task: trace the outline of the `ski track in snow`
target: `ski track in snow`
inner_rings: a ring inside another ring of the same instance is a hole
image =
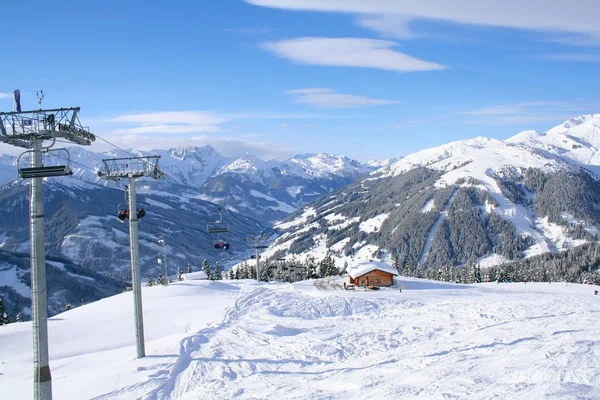
[[[419,260],[419,264],[423,265],[425,262],[429,253],[433,240],[442,221],[446,218],[449,208],[454,200],[455,197],[458,192],[458,189],[455,189],[449,198],[443,210],[438,217],[427,236],[423,251]]]
[[[529,252],[528,256],[531,256],[551,251],[551,248],[546,239],[535,227],[535,225],[531,218],[527,209],[523,206],[512,203],[502,192],[496,181],[489,175],[492,171],[489,171],[481,177],[479,177],[488,188],[490,193],[500,205],[494,210],[498,215],[504,219],[509,221],[517,228],[517,234],[527,233],[533,237],[536,243],[533,247],[537,247],[538,251]]]
[[[301,287],[288,285],[244,287],[231,301],[224,319],[182,340],[178,356],[172,364],[160,364],[149,380],[97,398],[192,399],[311,399],[420,398],[515,399],[551,397],[559,399],[580,398],[599,399],[600,344],[592,333],[583,328],[582,318],[594,324],[598,316],[584,310],[590,306],[583,301],[559,302],[554,296],[528,297],[516,296],[511,300],[511,293],[503,286],[488,285],[485,289],[493,293],[483,298],[473,286],[447,284],[439,288],[451,289],[435,297],[435,301],[423,302],[388,291],[385,297],[374,297],[372,292],[320,292],[316,295]],[[417,282],[406,282],[405,288],[419,289]],[[456,300],[465,290],[470,294]],[[431,287],[422,287],[424,294]]]

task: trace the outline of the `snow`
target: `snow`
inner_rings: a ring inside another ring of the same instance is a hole
[[[328,214],[323,217],[326,220],[331,223],[331,222],[340,221],[345,221],[347,217],[341,214],[333,213],[332,214]]]
[[[509,262],[509,260],[505,257],[501,255],[493,253],[492,255],[482,258],[477,261],[477,264],[482,268],[488,268],[494,266],[503,264]]]
[[[378,231],[383,223],[387,218],[390,215],[388,213],[384,214],[381,214],[367,220],[359,224],[359,230],[366,231],[364,232],[370,233]]]
[[[302,186],[291,186],[286,189],[287,193],[293,198],[295,199],[301,192],[304,187]]]
[[[31,297],[31,290],[29,286],[24,283],[19,279],[19,275],[16,267],[11,265],[5,264],[0,264],[0,287],[5,286],[11,287],[19,294],[24,297],[29,298]]]
[[[438,217],[434,223],[428,234],[419,262],[419,264],[424,264],[427,259],[429,252],[438,229],[442,222],[446,218],[449,209],[455,197],[459,190],[454,190],[447,202],[445,206],[443,211],[441,211]]]
[[[355,217],[348,219],[345,221],[338,224],[328,226],[328,230],[337,230],[344,229],[353,224],[353,223],[357,223],[360,219],[360,217]]]
[[[377,270],[390,273],[394,275],[398,275],[397,271],[391,265],[381,262],[373,260],[359,260],[349,265],[347,269],[348,275],[353,278],[356,278],[364,275],[372,271]]]
[[[275,224],[274,228],[279,229],[286,230],[292,227],[299,226],[305,223],[308,219],[308,218],[316,215],[316,209],[311,207],[307,207],[300,216],[293,220],[288,222],[281,222]]]
[[[548,217],[536,219],[536,225],[539,230],[543,232],[545,237],[549,238],[549,239],[554,245],[558,250],[564,250],[581,245],[587,243],[587,240],[581,239],[573,239],[568,236],[566,232],[566,228],[562,226],[552,223],[548,221]]]
[[[68,275],[79,279],[82,279],[90,281],[95,282],[95,279],[87,276],[72,273],[67,271],[65,265],[59,262],[45,261],[49,264],[59,269],[64,272]]]
[[[189,281],[192,280],[207,280],[208,278],[206,272],[202,271],[196,271],[198,272],[194,272],[182,274],[183,276],[183,280]]]
[[[150,205],[160,207],[166,209],[172,209],[174,208],[164,203],[155,200],[149,199],[151,198],[146,198],[145,202]]]
[[[273,202],[277,203],[277,207],[272,207],[270,206],[271,209],[284,212],[289,214],[297,210],[293,207],[270,196],[264,194],[255,190],[250,190],[250,194],[255,197],[263,198],[271,202]]]
[[[421,212],[421,213],[425,213],[433,210],[434,208],[434,199],[433,197],[429,200],[428,200],[426,204],[422,207]]]
[[[600,328],[597,323],[598,296],[593,295],[594,286],[557,283],[532,283],[460,285],[400,277],[403,292],[393,288],[371,291],[320,290],[310,281],[288,284],[241,281],[181,281],[167,286],[143,287],[144,323],[146,358],[136,359],[132,293],[127,292],[67,311],[48,320],[53,398],[101,399],[351,399],[446,398],[469,399],[598,399],[600,391]],[[33,397],[31,322],[19,322],[0,327],[0,392],[5,399]]]

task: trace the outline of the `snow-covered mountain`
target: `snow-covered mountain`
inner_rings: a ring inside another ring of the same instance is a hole
[[[270,227],[274,220],[283,218],[304,204],[341,187],[370,171],[368,167],[342,156],[322,154],[311,156],[296,156],[286,160],[262,160],[250,155],[235,159],[223,157],[213,147],[205,146],[143,152],[132,149],[127,151],[134,155],[160,155],[159,167],[166,173],[165,178],[157,181],[147,178],[139,181],[137,207],[146,209],[146,215],[140,224],[140,263],[144,279],[164,272],[156,260],[162,255],[162,249],[157,242],[159,234],[164,236],[170,268],[169,275],[175,276],[177,268],[199,267],[205,258],[213,265],[216,260],[225,268],[250,254],[252,249],[246,238]],[[74,177],[50,178],[45,181],[46,251],[49,256],[70,260],[75,266],[123,281],[130,280],[128,225],[120,223],[115,216],[119,208],[126,208],[125,181],[114,182],[101,179],[97,172],[105,158],[123,157],[122,152],[95,153],[80,147],[70,147],[69,151]],[[29,253],[28,184],[16,179],[15,157],[3,156],[0,160],[0,178],[2,183],[10,183],[0,188],[0,249],[9,254]],[[25,291],[18,289],[20,285],[29,286],[29,278],[15,262],[4,262],[0,253],[0,277],[11,285],[1,285],[0,294],[14,311],[26,311],[27,303],[21,296]],[[230,251],[217,253],[214,248],[215,236],[207,233],[207,223],[219,219],[218,207],[223,207],[223,218],[231,230],[219,238],[231,242]],[[54,290],[50,314],[58,312],[76,294],[68,288]],[[58,273],[49,275],[50,286],[59,277]]]
[[[150,187],[180,194],[184,192],[205,200],[214,202],[233,210],[271,221],[282,219],[297,208],[325,194],[341,187],[372,171],[372,167],[346,157],[322,153],[314,155],[296,155],[288,159],[272,159],[265,161],[249,154],[238,158],[228,158],[221,155],[211,146],[196,147],[192,146],[146,152],[130,149],[126,152],[137,156],[160,155],[159,167],[167,174],[160,182],[148,182]],[[71,165],[75,177],[85,181],[113,187],[122,187],[122,185],[106,181],[98,177],[97,172],[105,158],[123,157],[124,153],[113,151],[102,153],[96,153],[80,147],[69,147]],[[17,178],[14,165],[16,157],[2,156],[0,160],[0,186]],[[68,185],[67,181],[59,180]]]
[[[276,226],[275,232],[280,236],[267,251],[267,257],[309,257],[321,258],[328,252],[336,256],[339,264],[354,258],[382,258],[425,268],[449,264],[460,265],[477,262],[484,266],[532,256],[546,252],[564,250],[598,238],[600,223],[600,185],[596,172],[600,171],[600,114],[579,116],[545,132],[525,131],[503,141],[481,137],[454,142],[412,154],[373,172],[370,176],[318,200]]]

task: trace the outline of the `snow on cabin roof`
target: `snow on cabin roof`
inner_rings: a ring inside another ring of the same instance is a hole
[[[202,271],[198,271],[198,272],[187,273],[183,274],[184,281],[185,280],[207,280],[208,278],[206,272]]]
[[[389,273],[394,275],[398,275],[397,271],[391,265],[377,261],[361,260],[351,264],[351,265],[347,267],[347,271],[350,277],[355,278],[362,276],[374,270],[378,270]]]

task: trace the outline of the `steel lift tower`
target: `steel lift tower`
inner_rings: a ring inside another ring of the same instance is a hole
[[[15,91],[16,112],[0,112],[0,142],[27,149],[17,160],[17,170],[22,179],[30,179],[30,238],[31,254],[30,258],[32,299],[32,315],[34,363],[34,400],[52,400],[52,389],[48,347],[46,275],[44,231],[44,219],[43,178],[72,175],[69,153],[66,149],[53,149],[58,139],[80,145],[90,145],[96,138],[87,128],[82,126],[78,118],[79,108],[41,109],[42,98],[38,94],[40,110],[21,111],[19,91]]]
[[[255,253],[256,264],[256,268],[257,282],[261,282],[260,259],[260,250],[269,247],[260,243],[265,242],[268,238],[260,234],[258,234],[250,237],[246,237],[246,241],[255,244],[254,246],[256,254]]]
[[[143,215],[136,209],[136,179],[144,177],[151,177],[155,179],[159,179],[165,175],[158,167],[158,162],[161,156],[147,156],[145,157],[117,158],[103,160],[103,168],[98,172],[98,176],[110,180],[118,181],[122,178],[127,178],[129,183],[128,190],[130,242],[133,295],[134,301],[135,328],[137,351],[137,357],[141,358],[145,357],[145,351],[143,321],[143,316],[139,259],[138,234],[138,224]]]

